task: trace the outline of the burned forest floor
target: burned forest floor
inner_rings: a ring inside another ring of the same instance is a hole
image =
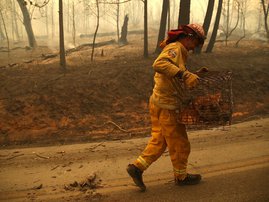
[[[77,51],[69,52],[66,57],[67,61],[67,71],[62,71],[59,65],[59,57],[50,57],[50,54],[58,53],[44,46],[39,47],[34,50],[16,49],[8,53],[0,52],[0,137],[1,146],[14,145],[25,145],[64,144],[76,142],[94,141],[102,139],[107,140],[112,140],[150,135],[150,121],[148,111],[148,100],[153,87],[153,72],[151,65],[157,56],[154,52],[154,42],[150,43],[149,58],[143,58],[143,38],[132,36],[127,45],[123,46],[112,44],[95,48],[94,61],[90,61],[91,48],[86,46]],[[223,71],[230,69],[233,73],[233,96],[234,100],[233,117],[233,123],[237,123],[268,116],[269,108],[269,86],[268,82],[269,74],[269,43],[256,41],[242,41],[237,49],[232,41],[226,46],[221,42],[216,43],[213,53],[208,54],[204,53],[198,55],[190,54],[188,64],[193,71],[202,66],[206,66],[211,70]]]

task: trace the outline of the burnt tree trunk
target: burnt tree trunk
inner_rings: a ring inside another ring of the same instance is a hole
[[[76,46],[76,31],[75,16],[75,9],[74,0],[72,3],[72,31],[73,45]],[[69,19],[69,16],[68,17]]]
[[[46,17],[46,22],[45,20],[46,24],[46,33],[48,39],[49,37],[49,29],[48,16],[48,6],[45,7]]]
[[[261,0],[262,5],[264,14],[264,19],[265,23],[264,21],[265,30],[267,35],[267,39],[269,40],[269,36],[268,21],[267,22],[269,8],[269,2],[267,1],[268,3],[265,3],[264,0]]]
[[[148,23],[147,18],[148,20],[147,5],[147,0],[144,0],[144,57],[147,58],[148,56]]]
[[[117,37],[119,43],[119,11],[120,13],[119,9],[120,5],[119,4],[119,0],[117,0],[117,2],[116,7],[117,5],[116,10],[116,17],[117,31]]]
[[[206,37],[210,26],[211,21],[214,7],[214,4],[215,0],[209,0],[208,3],[207,11],[204,19],[203,27],[205,32],[205,35]],[[199,52],[200,54],[203,46],[203,45],[201,46],[195,50],[195,53],[199,54]]]
[[[155,53],[157,53],[161,52],[161,49],[159,45],[162,40],[164,40],[165,36],[166,26],[167,20],[168,8],[169,4],[169,0],[163,0],[162,13],[161,15],[160,26],[158,38],[157,45],[155,51]]]
[[[208,5],[206,15],[204,21],[203,26],[205,33],[205,37],[207,34],[211,23],[212,15],[213,13],[215,0],[209,0],[208,3]]]
[[[2,12],[1,8],[0,7],[0,12],[1,20],[2,20],[5,33],[5,37],[7,41],[8,55],[9,56],[10,47],[9,42],[9,38],[7,32],[6,26]]]
[[[128,29],[128,19],[129,21],[128,15],[125,15],[124,21],[121,32],[121,36],[119,42],[122,44],[126,44],[128,43],[127,39]]]
[[[190,18],[190,7],[191,1],[189,0],[181,0],[180,3],[179,11],[178,26],[179,27],[180,25],[189,24]]]
[[[60,45],[59,43],[60,47],[60,65],[63,70],[66,70],[66,63],[65,52],[64,39],[64,35],[63,18],[63,9],[62,0],[59,0],[59,33],[60,33],[59,35],[60,39],[59,37]]]
[[[219,0],[218,8],[217,12],[214,26],[212,34],[208,45],[206,51],[206,53],[208,53],[212,52],[216,38],[219,25],[220,18],[221,16],[222,4],[223,0]]]
[[[16,12],[17,14],[15,3],[15,1],[13,0],[12,3],[12,13],[13,11],[14,15],[12,15],[12,21],[13,31],[15,35],[17,40],[20,41],[20,37],[18,29],[17,17]]]
[[[55,34],[54,19],[54,6],[52,1],[51,8],[51,29],[52,27],[51,34],[51,38],[53,39]]]
[[[99,26],[99,18],[100,20],[99,11],[99,0],[96,0],[96,1],[97,17],[96,15],[97,19],[97,21],[96,28],[93,39],[93,44],[92,48],[91,61],[93,61],[94,52],[95,46],[95,42]]]
[[[168,1],[168,5],[167,18],[167,29],[169,32],[170,28],[171,21],[170,17],[171,19],[170,5],[170,0]]]
[[[34,48],[35,47],[37,46],[36,40],[34,34],[31,23],[31,21],[29,13],[25,3],[24,0],[17,0],[18,3],[22,12],[23,16],[23,21],[28,38],[29,46]]]
[[[0,38],[1,40],[5,40],[6,38],[4,32],[3,32],[1,24],[0,25]]]

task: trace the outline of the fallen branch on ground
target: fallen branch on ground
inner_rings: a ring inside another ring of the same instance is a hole
[[[5,159],[8,160],[21,156],[25,154],[19,154],[8,158]]]
[[[52,171],[59,167],[59,165],[56,166],[51,169],[51,171]]]
[[[104,142],[102,142],[89,148],[88,149],[92,151],[93,150],[98,147],[104,144]]]
[[[114,122],[113,121],[109,121],[107,122],[103,125],[107,124],[111,124],[115,126],[120,130],[127,133],[131,132],[122,128]]]
[[[44,54],[40,55],[42,56],[44,60],[51,58],[53,58],[59,55],[57,54]]]
[[[37,157],[45,159],[49,159],[50,157],[40,155],[35,152],[32,153],[35,154]]]
[[[93,45],[93,43],[89,43],[87,44],[83,44],[77,47],[70,49],[66,50],[66,54],[72,53],[73,52],[78,51],[85,47],[92,47]],[[110,45],[116,43],[116,42],[113,38],[113,40],[106,41],[97,43],[95,43],[95,47],[99,47],[107,45]]]

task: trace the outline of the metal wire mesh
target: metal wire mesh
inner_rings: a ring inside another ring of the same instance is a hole
[[[198,86],[191,90],[187,90],[184,86],[182,80],[177,78],[173,79],[172,83],[176,90],[183,104],[183,109],[179,117],[179,121],[187,125],[214,126],[226,125],[231,124],[233,103],[232,100],[232,72],[223,72],[211,71],[207,72],[198,74],[200,78],[200,81]]]

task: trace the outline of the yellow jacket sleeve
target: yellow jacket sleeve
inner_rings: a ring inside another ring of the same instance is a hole
[[[182,72],[186,70],[184,57],[183,57],[181,48],[178,43],[171,43],[166,46],[158,57],[153,64],[153,69],[157,72],[161,74],[163,74],[169,77],[174,77],[178,72]]]

